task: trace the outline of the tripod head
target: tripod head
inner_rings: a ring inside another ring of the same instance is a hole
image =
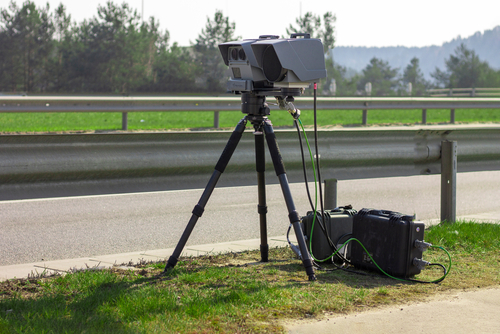
[[[271,92],[250,92],[246,93],[242,93],[241,102],[242,100],[242,113],[254,116],[266,116],[270,115],[270,110],[268,105],[266,101],[266,95],[275,95],[274,96],[280,109],[287,110],[296,120],[300,115],[300,110],[295,107],[293,103],[294,101],[294,95],[287,95],[291,92],[281,92],[277,96],[275,91],[271,94]]]

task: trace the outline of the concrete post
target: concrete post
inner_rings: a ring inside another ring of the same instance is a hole
[[[337,206],[337,179],[328,179],[324,181],[324,188],[325,186],[324,194],[325,192],[324,201],[324,209],[327,210],[332,210],[336,208]]]
[[[214,111],[214,128],[216,129],[220,128],[220,118],[219,111]]]
[[[367,109],[364,109],[362,112],[362,125],[367,125]],[[367,106],[368,106],[368,102],[365,102],[364,105]]]
[[[122,130],[128,130],[128,112],[123,112],[122,115]]]

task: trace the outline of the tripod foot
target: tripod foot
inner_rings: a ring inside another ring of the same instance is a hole
[[[260,245],[261,258],[261,262],[268,262],[269,247],[266,243],[266,245]]]
[[[316,276],[315,276],[313,264],[311,259],[309,258],[303,258],[303,261],[302,261],[306,271],[306,273],[308,276],[308,280],[310,281],[314,281],[316,280]]]
[[[171,256],[167,262],[167,264],[164,270],[164,273],[174,268],[178,261],[177,257]]]

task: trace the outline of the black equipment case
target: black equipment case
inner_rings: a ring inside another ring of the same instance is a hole
[[[324,215],[323,222],[329,237],[335,247],[340,247],[339,244],[348,240],[352,232],[353,218],[357,211],[349,208],[341,207],[333,210],[325,210]],[[306,242],[309,252],[313,255],[315,259],[322,260],[328,258],[333,252],[327,239],[323,231],[320,226],[319,218],[321,217],[319,211],[313,226],[312,227],[314,216],[313,211],[309,211],[305,217],[302,217],[303,229],[306,238]],[[312,238],[311,237],[311,229],[313,229]],[[347,255],[340,251],[344,256]],[[311,243],[312,245],[312,252],[311,249]]]
[[[415,247],[415,240],[424,241],[424,230],[425,226],[422,222],[414,221],[414,216],[404,215],[397,212],[383,210],[365,209],[359,211],[353,218],[353,224],[352,237],[360,241],[374,260],[382,270],[391,275],[406,278],[420,273],[420,268],[413,264],[413,258],[422,259],[422,251]],[[351,241],[350,243],[352,264],[360,268],[379,270],[359,243],[355,241]]]

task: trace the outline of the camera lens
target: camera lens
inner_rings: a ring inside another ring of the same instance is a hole
[[[238,50],[235,48],[231,49],[230,53],[231,55],[231,59],[233,60],[237,60],[238,58]]]
[[[246,55],[243,49],[239,49],[239,59],[242,60],[246,60]]]
[[[282,66],[276,52],[272,46],[268,46],[263,52],[262,61],[262,68],[265,76],[267,80],[271,82],[275,82],[279,81],[283,79],[286,71]]]

